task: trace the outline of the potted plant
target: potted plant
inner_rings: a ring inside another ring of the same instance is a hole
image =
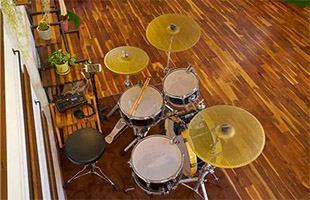
[[[74,28],[77,29],[78,29],[81,24],[81,19],[77,14],[70,10],[67,10],[67,14],[64,16],[65,15],[61,15],[61,13],[60,8],[58,11],[60,15],[60,19],[63,25],[64,31],[67,31],[69,26],[68,22],[73,22]]]
[[[52,36],[51,32],[51,28],[49,24],[45,21],[42,21],[38,24],[37,29],[38,33],[40,38],[44,40],[50,40]]]
[[[70,71],[69,65],[71,66],[75,66],[75,59],[76,55],[75,54],[71,55],[67,52],[63,52],[62,49],[60,49],[52,53],[52,55],[48,58],[48,62],[52,65],[55,65],[56,67],[56,72],[60,75],[65,75],[69,73]]]

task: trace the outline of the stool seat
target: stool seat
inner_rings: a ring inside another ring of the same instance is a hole
[[[90,128],[82,128],[72,133],[68,138],[65,144],[65,148],[64,148],[66,156],[74,163],[80,165],[85,165],[93,163],[100,159],[100,158],[104,152],[106,144],[102,135],[98,130]]]

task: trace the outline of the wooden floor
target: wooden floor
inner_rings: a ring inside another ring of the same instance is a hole
[[[167,57],[165,53],[151,46],[146,39],[145,32],[148,23],[157,16],[166,13],[182,13],[195,18],[201,27],[202,31],[202,37],[195,47],[184,52],[172,54],[172,67],[187,67],[188,63],[193,63],[199,76],[203,96],[207,106],[226,104],[242,107],[255,115],[263,125],[266,133],[266,145],[262,155],[250,165],[238,169],[226,170],[228,176],[243,199],[309,199],[309,140],[310,127],[309,118],[309,103],[310,99],[309,90],[309,61],[310,57],[309,22],[310,9],[274,0],[224,0],[98,0],[94,1],[86,0],[66,0],[68,9],[72,9],[81,16],[83,23],[80,28],[81,40],[71,43],[80,42],[83,56],[89,58],[94,62],[103,62],[104,55],[111,49],[123,45],[132,45],[144,49],[148,54],[151,62],[148,68],[140,74],[131,78],[132,84],[136,84],[139,79],[148,76],[152,76],[151,84],[160,83],[163,76],[163,68]],[[98,76],[101,97],[119,93],[124,90],[123,83],[124,77],[110,72],[106,68]]]

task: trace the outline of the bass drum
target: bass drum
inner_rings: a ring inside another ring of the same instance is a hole
[[[171,140],[165,136],[161,135],[151,135],[139,141],[135,147],[133,148],[130,160],[130,165],[132,169],[132,174],[135,181],[140,188],[149,194],[163,195],[168,194],[171,190],[176,188],[182,176],[183,160],[183,156],[181,151],[177,145],[171,142]]]
[[[195,174],[196,174],[198,166],[198,159],[196,155],[193,151],[189,144],[187,143],[188,133],[186,130],[181,132],[181,135],[176,136],[176,134],[174,130],[174,123],[172,120],[166,119],[165,122],[166,135],[171,139],[174,138],[177,142],[177,144],[181,150],[184,155],[184,159],[183,174],[186,176],[191,176]]]

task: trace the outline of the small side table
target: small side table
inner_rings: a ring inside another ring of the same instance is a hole
[[[60,148],[62,148],[64,143],[67,139],[70,134],[79,129],[84,128],[91,128],[98,129],[101,133],[101,126],[99,116],[97,111],[97,107],[95,101],[95,97],[90,95],[85,95],[87,101],[93,105],[95,109],[96,114],[88,118],[81,119],[77,119],[73,114],[73,108],[60,113],[57,109],[55,105],[55,103],[50,103],[50,108],[54,126],[58,142]],[[88,114],[92,112],[91,108],[89,108],[85,107],[84,109],[83,107],[83,112]]]

